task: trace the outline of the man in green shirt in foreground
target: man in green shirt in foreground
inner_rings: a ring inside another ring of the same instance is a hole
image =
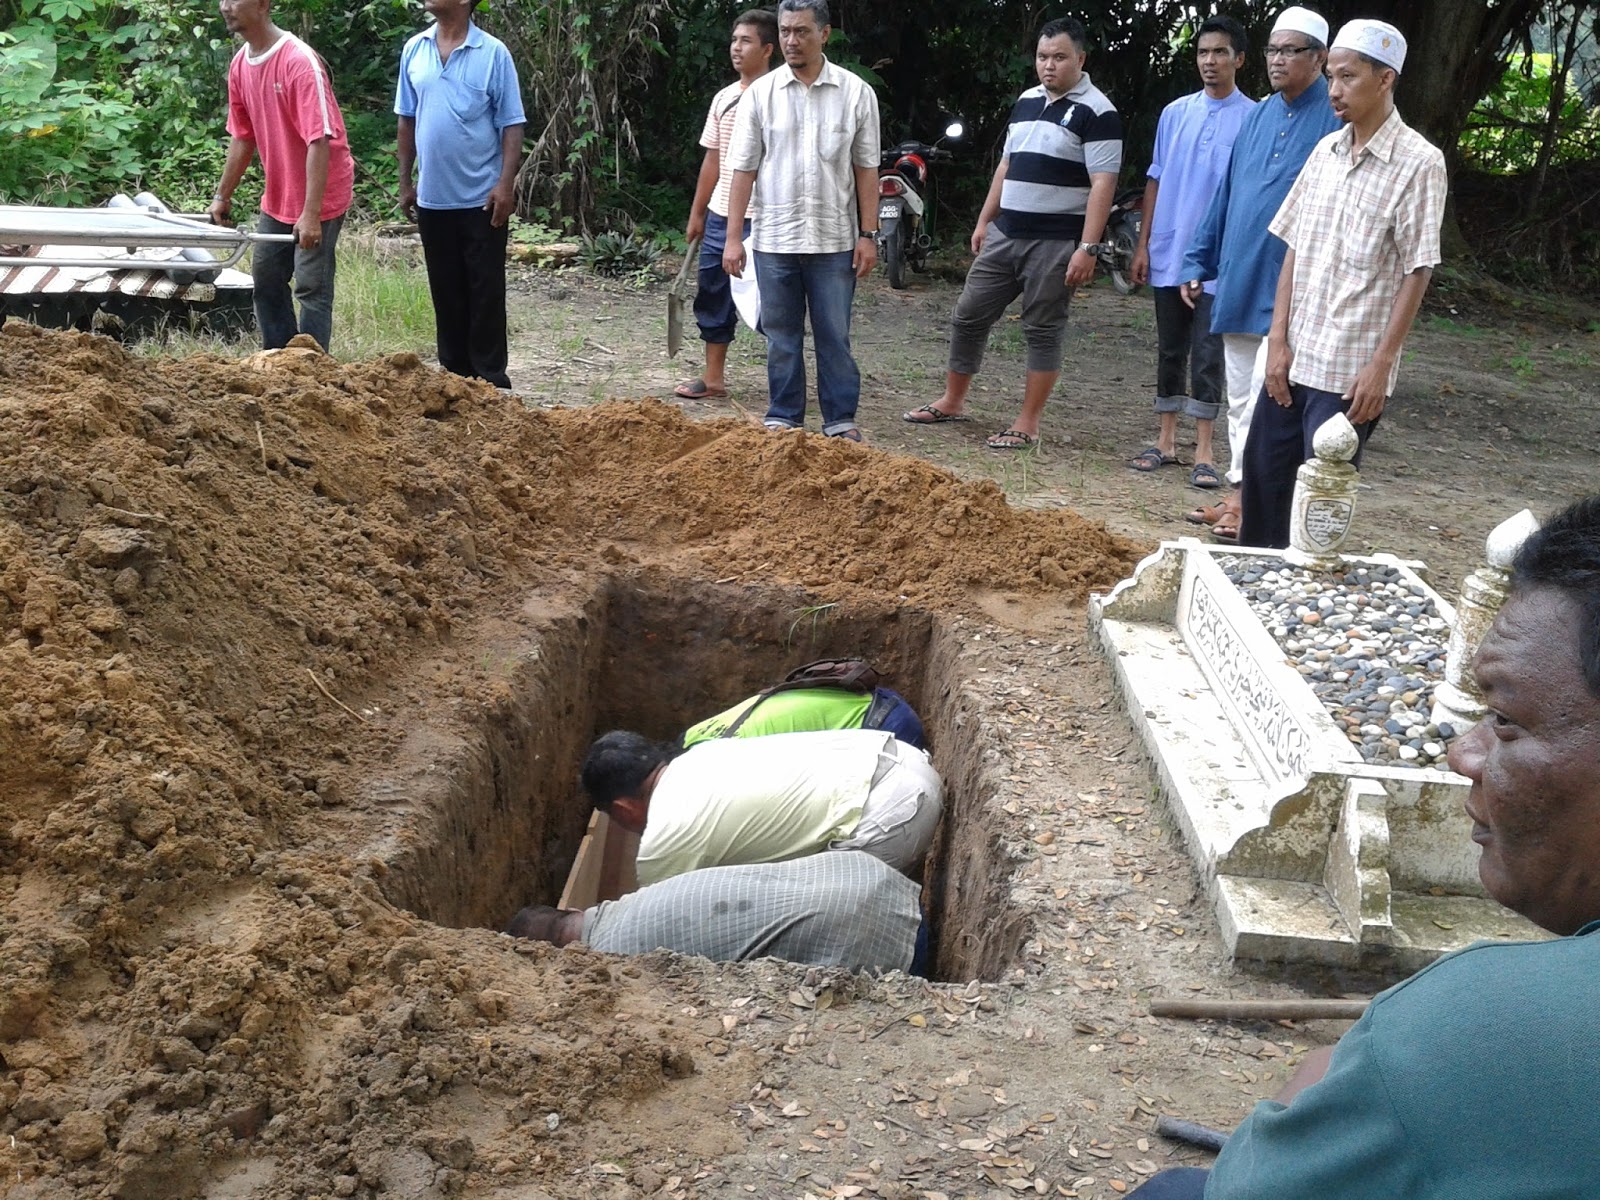
[[[1600,1036],[1594,1019],[1600,992],[1600,626],[1600,495],[1576,502],[1528,539],[1513,563],[1511,594],[1479,650],[1474,670],[1489,713],[1450,748],[1450,766],[1472,782],[1465,805],[1480,852],[1479,874],[1488,895],[1558,936],[1542,943],[1480,943],[1444,958],[1378,997],[1325,1059],[1306,1062],[1279,1101],[1262,1102],[1228,1140],[1211,1172],[1190,1168],[1159,1173],[1129,1197],[1146,1200],[1559,1200],[1600,1196]]]

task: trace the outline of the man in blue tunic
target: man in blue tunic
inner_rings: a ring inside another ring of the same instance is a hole
[[[1196,63],[1204,87],[1167,105],[1159,119],[1153,156],[1147,172],[1140,240],[1130,267],[1134,282],[1151,284],[1157,321],[1158,361],[1155,405],[1159,426],[1157,440],[1128,463],[1136,471],[1151,472],[1178,461],[1176,440],[1179,414],[1184,412],[1196,420],[1196,446],[1190,484],[1207,490],[1221,486],[1213,461],[1213,425],[1223,406],[1223,351],[1220,337],[1209,324],[1214,283],[1207,283],[1200,294],[1188,300],[1181,295],[1183,259],[1193,233],[1217,191],[1242,124],[1255,102],[1235,86],[1236,71],[1243,66],[1249,43],[1244,28],[1230,16],[1214,15],[1201,23],[1196,37]]]
[[[1472,782],[1464,805],[1480,852],[1478,872],[1486,894],[1558,936],[1549,942],[1479,943],[1443,959],[1379,996],[1335,1048],[1320,1080],[1304,1067],[1290,1087],[1306,1084],[1289,1102],[1263,1101],[1229,1139],[1211,1173],[1192,1168],[1161,1173],[1132,1194],[1140,1200],[1395,1200],[1579,1200],[1600,1190],[1600,1038],[1593,1025],[1600,985],[1600,698],[1600,495],[1575,502],[1528,539],[1513,563],[1511,593],[1477,655],[1474,670],[1488,715],[1450,747],[1450,766]]]
[[[1266,46],[1268,76],[1275,92],[1248,112],[1236,138],[1226,175],[1194,233],[1180,270],[1184,300],[1198,304],[1206,285],[1214,281],[1210,329],[1223,340],[1231,463],[1226,479],[1237,488],[1242,476],[1243,450],[1256,399],[1264,386],[1266,342],[1285,245],[1267,229],[1318,140],[1341,125],[1332,108],[1324,75],[1329,29],[1326,19],[1304,7],[1290,7],[1280,13]],[[1239,516],[1237,492],[1218,505],[1193,511],[1190,520],[1211,523],[1220,537],[1236,539]]]

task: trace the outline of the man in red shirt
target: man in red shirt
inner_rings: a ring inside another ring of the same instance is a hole
[[[324,61],[305,42],[277,27],[270,18],[270,0],[219,0],[226,27],[244,40],[228,71],[230,145],[221,181],[208,211],[214,223],[228,222],[232,195],[259,150],[265,183],[258,229],[265,233],[294,233],[294,242],[261,243],[253,252],[254,306],[265,349],[283,348],[296,333],[310,334],[326,350],[331,338],[336,240],[352,196],[353,166],[344,124]],[[298,321],[290,292],[291,277],[299,307]]]

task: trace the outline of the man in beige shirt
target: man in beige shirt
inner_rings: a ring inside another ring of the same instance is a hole
[[[861,379],[850,348],[851,308],[856,282],[870,272],[877,259],[877,172],[880,156],[879,117],[875,94],[860,78],[829,62],[822,51],[831,32],[827,0],[782,0],[779,6],[779,41],[786,63],[749,86],[740,105],[728,158],[733,173],[723,265],[730,277],[741,278],[748,265],[741,227],[753,194],[759,205],[751,236],[768,348],[769,406],[764,422],[770,429],[802,428],[807,404],[803,349],[805,316],[809,309],[818,367],[818,397],[825,435],[861,441],[856,419]]]
[[[1347,22],[1333,41],[1327,61],[1330,102],[1346,126],[1318,142],[1269,229],[1288,245],[1279,279],[1268,343],[1266,391],[1273,403],[1258,402],[1246,442],[1241,493],[1241,544],[1270,547],[1288,547],[1292,498],[1297,470],[1311,455],[1312,435],[1329,417],[1345,412],[1365,444],[1395,386],[1400,354],[1436,265],[1441,261],[1440,235],[1447,184],[1443,155],[1403,121],[1394,107],[1394,89],[1405,60],[1406,41],[1393,25],[1366,19]]]

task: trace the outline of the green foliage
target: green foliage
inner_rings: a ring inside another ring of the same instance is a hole
[[[1559,164],[1600,158],[1600,114],[1586,103],[1580,90],[1569,84],[1552,124],[1550,111],[1556,79],[1553,55],[1545,53],[1513,55],[1498,83],[1472,110],[1459,143],[1463,161],[1478,169],[1498,174],[1516,174],[1533,170],[1539,161],[1541,148],[1553,137],[1551,163]]]
[[[580,241],[579,261],[594,274],[609,278],[644,277],[661,257],[661,249],[653,241],[636,233],[629,234],[611,231],[593,235],[584,235]]]
[[[518,67],[527,109],[536,119],[529,125],[526,158],[517,180],[518,212],[574,228],[587,228],[594,220],[606,165],[612,165],[614,179],[638,151],[634,122],[643,107],[637,85],[651,57],[662,52],[658,24],[667,12],[666,0],[508,0],[486,23],[506,42]]]

